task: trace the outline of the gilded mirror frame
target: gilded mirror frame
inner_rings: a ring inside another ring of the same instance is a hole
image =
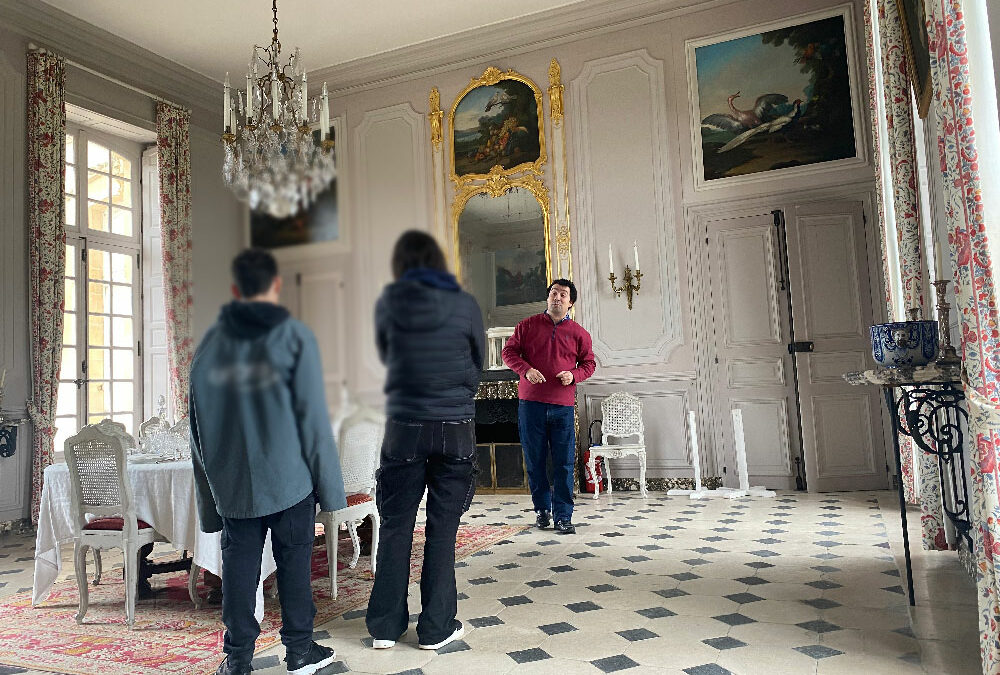
[[[522,188],[528,190],[539,203],[543,216],[544,253],[547,285],[552,283],[554,269],[551,255],[550,208],[550,199],[549,190],[541,180],[530,174],[515,178],[503,175],[503,170],[497,165],[486,177],[485,182],[468,186],[456,195],[452,203],[450,218],[451,222],[452,248],[456,279],[463,284],[463,274],[460,247],[459,221],[467,203],[476,195],[484,194],[492,198],[500,197],[514,188]]]
[[[472,78],[468,86],[463,89],[454,100],[448,118],[450,130],[451,152],[450,177],[458,188],[473,181],[486,179],[498,171],[501,176],[508,176],[528,172],[540,175],[547,159],[544,124],[543,93],[531,79],[511,69],[504,71],[491,66],[478,78]],[[455,115],[460,104],[469,93],[480,87],[494,85],[503,80],[511,80],[519,82],[530,88],[533,93],[536,107],[539,148],[539,157],[531,162],[524,162],[506,169],[497,164],[486,174],[471,173],[458,176],[456,162],[456,142]]]

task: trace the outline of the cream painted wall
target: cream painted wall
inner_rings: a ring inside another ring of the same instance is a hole
[[[0,101],[0,272],[0,295],[3,311],[0,346],[0,367],[8,368],[4,409],[23,413],[30,390],[30,372],[27,261],[27,233],[23,207],[26,178],[24,168],[25,64],[29,38],[12,31],[0,18],[0,83],[13,76],[15,88],[4,88],[5,95]],[[223,183],[221,175],[222,152],[216,130],[193,125],[191,137],[192,178],[193,279],[194,283],[193,328],[196,340],[214,320],[219,306],[229,298],[229,260],[242,248],[242,209]],[[67,99],[72,103],[147,129],[154,129],[155,107],[149,98],[70,66],[67,75]],[[31,442],[30,425],[22,425],[15,457],[0,460],[0,523],[27,516]],[[158,76],[135,68],[131,74],[148,89],[158,89]],[[62,53],[70,59],[82,58],[78,52],[66,51]],[[208,120],[201,112],[195,115],[195,123]]]
[[[477,58],[440,51],[437,65],[412,74],[391,74],[388,55],[376,64],[354,63],[360,73],[370,66],[388,69],[370,84],[354,84],[332,100],[333,115],[343,115],[350,159],[341,163],[352,185],[343,192],[348,215],[343,220],[350,270],[346,283],[351,301],[342,320],[347,326],[347,386],[365,401],[380,404],[383,373],[377,364],[371,337],[371,307],[383,285],[389,281],[387,261],[395,236],[408,226],[432,230],[434,189],[443,180],[449,205],[456,192],[446,176],[433,175],[427,118],[430,88],[438,87],[445,116],[445,173],[451,167],[447,118],[456,95],[488,66],[519,71],[545,92],[551,58],[561,63],[565,96],[573,270],[580,292],[576,319],[594,335],[599,367],[591,381],[580,386],[582,431],[603,395],[617,389],[642,389],[649,419],[656,419],[655,447],[650,450],[650,475],[689,476],[683,440],[684,410],[696,409],[702,423],[711,424],[707,361],[699,336],[711,328],[711,318],[703,316],[707,292],[688,283],[693,250],[701,241],[686,230],[690,210],[771,197],[785,205],[815,198],[819,191],[844,187],[863,197],[872,187],[864,46],[861,2],[846,2],[853,12],[851,61],[860,158],[789,177],[778,172],[762,180],[704,188],[696,185],[692,155],[692,127],[685,42],[845,5],[831,0],[747,0],[736,3],[708,3],[703,11],[667,10],[678,3],[664,2],[664,14],[574,33],[561,27],[558,38]],[[617,276],[631,259],[632,240],[639,241],[643,286],[632,311],[607,288],[607,245],[614,243]],[[544,101],[547,144],[551,160],[553,145],[547,95]],[[433,45],[417,54],[419,63],[431,62]],[[398,72],[407,73],[407,54],[399,54]],[[552,191],[552,165],[545,169],[544,181]],[[286,274],[298,265],[293,259],[282,262]],[[452,247],[451,221],[443,244]],[[711,452],[711,434],[705,433],[702,440]],[[872,236],[871,249],[877,256],[878,241]]]

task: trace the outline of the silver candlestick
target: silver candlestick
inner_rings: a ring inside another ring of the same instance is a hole
[[[939,280],[931,283],[935,288],[937,299],[936,307],[938,312],[939,338],[941,343],[937,363],[942,364],[959,364],[961,360],[951,342],[949,321],[950,313],[950,307],[946,300],[948,280]]]

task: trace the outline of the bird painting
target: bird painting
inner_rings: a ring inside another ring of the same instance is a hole
[[[489,112],[494,107],[500,105],[504,105],[508,103],[511,103],[516,100],[516,97],[511,95],[504,91],[498,91],[490,98],[485,107],[484,112]]]
[[[782,129],[799,117],[801,110],[801,99],[795,99],[792,104],[791,110],[768,121],[764,121],[757,125],[740,134],[717,150],[716,152],[720,153],[727,152],[732,149],[739,146],[754,136],[764,132],[773,133]]]
[[[735,105],[734,101],[742,95],[739,90],[728,97],[728,106],[731,113],[716,113],[709,115],[702,120],[702,127],[715,131],[727,131],[735,133],[741,133],[746,130],[754,128],[772,120],[784,112],[783,108],[789,109],[787,95],[771,93],[758,96],[752,109],[746,110],[738,109]]]

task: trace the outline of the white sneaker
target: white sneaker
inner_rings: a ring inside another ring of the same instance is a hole
[[[438,643],[430,645],[419,644],[419,648],[423,650],[437,650],[452,642],[461,638],[464,636],[464,625],[459,621],[458,626],[455,630],[449,637]]]
[[[393,647],[399,639],[400,640],[406,633],[405,629],[404,631],[396,640],[380,639],[373,639],[372,648],[377,649],[389,649]]]

